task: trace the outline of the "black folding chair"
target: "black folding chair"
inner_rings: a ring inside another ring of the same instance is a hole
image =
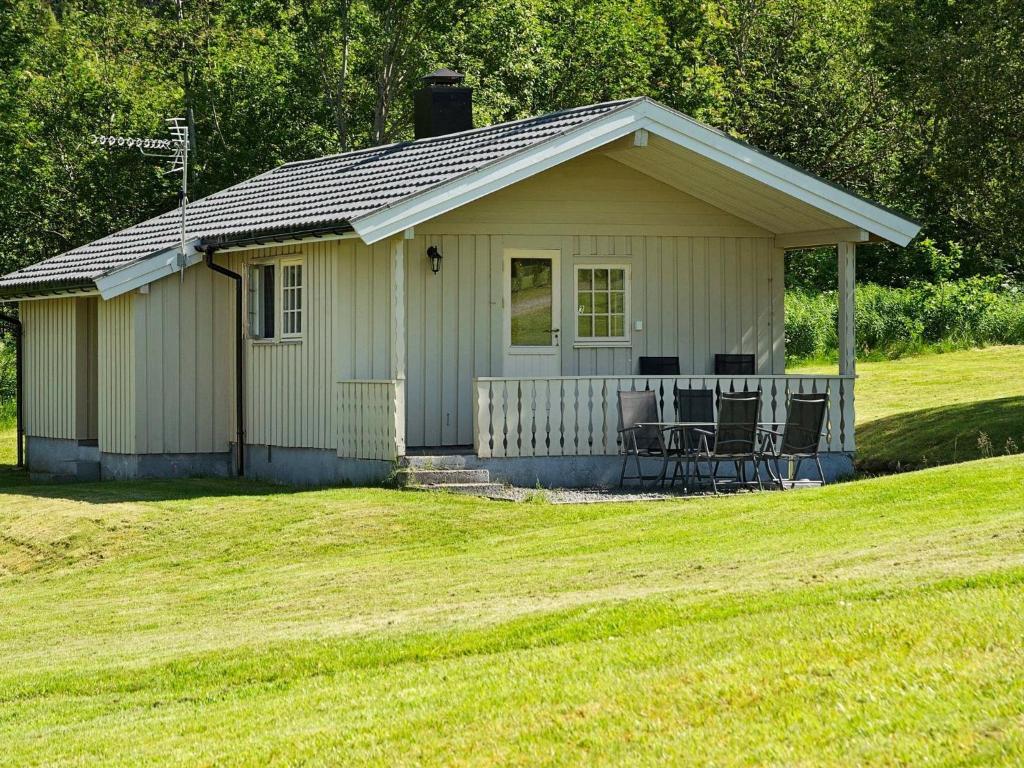
[[[699,428],[693,430],[700,437],[694,463],[698,480],[703,480],[700,471],[700,465],[703,461],[709,465],[713,492],[718,493],[718,472],[722,461],[734,463],[736,481],[747,484],[746,467],[748,462],[752,465],[758,488],[763,488],[760,476],[757,444],[758,422],[761,406],[761,392],[759,391],[722,393],[719,401],[717,422],[713,431]]]
[[[762,429],[765,439],[761,456],[774,482],[782,489],[786,489],[780,466],[780,460],[796,461],[794,477],[798,477],[800,466],[804,460],[813,460],[818,471],[821,484],[825,485],[825,478],[819,456],[828,402],[826,395],[822,393],[796,394],[790,396],[785,423],[782,430]],[[772,472],[771,461],[775,463],[775,473]]]
[[[677,422],[706,425],[704,431],[713,431],[714,419],[714,391],[709,389],[676,389],[674,398]],[[677,478],[682,478],[685,488],[687,484],[699,444],[699,437],[693,426],[674,428],[669,437],[669,447],[670,461],[674,461],[675,465],[669,485],[673,487]]]
[[[741,354],[721,353],[714,356],[714,367],[715,375],[737,376],[750,375],[755,375],[755,356],[752,354]]]
[[[619,433],[621,437],[624,456],[620,480],[620,487],[624,485],[626,479],[638,480],[642,489],[646,480],[663,481],[667,470],[667,458],[668,454],[662,430],[656,425],[660,420],[658,409],[657,394],[651,390],[643,391],[618,391],[619,417]],[[663,463],[659,475],[643,475],[641,458],[660,458]],[[631,458],[635,463],[636,475],[627,475],[626,470]]]
[[[662,376],[680,375],[680,363],[678,357],[661,357],[641,356],[639,359],[639,375]]]

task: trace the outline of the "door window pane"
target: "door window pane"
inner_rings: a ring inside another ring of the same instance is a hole
[[[535,258],[512,258],[511,263],[511,345],[516,346],[552,346],[553,271],[551,259]]]

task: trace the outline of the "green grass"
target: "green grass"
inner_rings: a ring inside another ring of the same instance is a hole
[[[1024,450],[1024,346],[1000,346],[910,357],[897,360],[858,362],[856,392],[858,462],[867,469],[887,468],[897,464],[911,467],[976,459],[987,454],[979,445],[979,435],[984,432],[991,446],[989,456]],[[835,367],[819,364],[793,368],[794,372],[832,372]]]
[[[760,494],[672,503],[555,507],[375,490],[292,491],[242,482],[208,481],[8,487],[0,506],[0,764],[376,764],[380,765],[593,764],[992,764],[1024,761],[1024,526],[1020,513],[1024,461],[1006,458],[789,494]]]
[[[192,481],[38,486],[7,467],[0,474],[0,765],[196,764],[555,765],[983,765],[1024,763],[1024,456],[1002,457],[799,492],[754,494],[666,503],[560,506],[487,502],[437,494],[351,489],[301,491],[240,481]],[[857,395],[866,430],[894,418],[920,425],[922,413],[974,407],[987,425],[1010,384],[1024,359],[1008,347],[861,366]],[[0,432],[0,464],[13,462],[13,434]],[[945,427],[936,423],[915,433],[936,440]]]

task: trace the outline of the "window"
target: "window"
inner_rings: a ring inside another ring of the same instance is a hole
[[[275,335],[274,319],[275,315],[275,264],[261,264],[250,267],[249,272],[249,324],[250,336],[255,339],[272,339]]]
[[[277,261],[255,264],[249,267],[248,300],[249,330],[250,338],[264,340],[301,338],[304,328],[303,305],[303,263],[296,259],[282,259]]]
[[[303,328],[303,267],[301,262],[281,262],[282,276],[282,337],[287,338],[301,336]]]
[[[629,267],[623,266],[586,265],[576,267],[577,316],[576,339],[582,342],[624,342],[629,340],[628,327],[628,309]]]
[[[551,257],[535,258],[512,257],[510,261],[510,342],[512,347],[550,347],[557,332],[553,327],[554,307],[554,265]]]

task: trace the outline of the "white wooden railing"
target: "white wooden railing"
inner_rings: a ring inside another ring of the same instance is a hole
[[[336,383],[337,433],[337,456],[347,458],[372,459],[391,461],[405,453],[404,382],[399,380],[343,380]]]
[[[793,393],[826,393],[829,401],[822,450],[849,452],[854,450],[854,376],[779,375],[775,376],[567,377],[539,378],[475,378],[474,447],[479,457],[515,457],[577,455],[613,455],[619,452],[617,391],[650,389],[658,392],[659,408],[664,420],[674,420],[674,389],[712,389],[717,395],[731,391],[762,390],[761,422],[785,422],[788,396]]]

